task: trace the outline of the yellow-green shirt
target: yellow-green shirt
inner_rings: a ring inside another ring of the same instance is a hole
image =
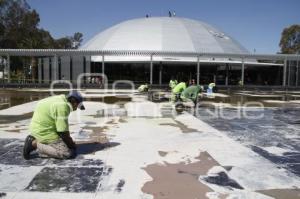
[[[186,90],[186,83],[184,82],[182,82],[178,84],[172,89],[173,94],[176,94],[181,93],[185,88]]]
[[[58,140],[59,136],[56,132],[64,132],[69,131],[68,117],[72,109],[71,104],[67,100],[65,95],[58,95],[56,96],[52,96],[39,101],[35,109],[31,122],[30,127],[31,135],[36,138],[38,142],[47,144],[52,143]]]

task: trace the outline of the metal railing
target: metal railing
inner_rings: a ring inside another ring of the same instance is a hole
[[[95,55],[116,56],[152,56],[150,55],[159,56],[168,56],[191,57],[200,57],[237,58],[262,59],[261,60],[265,59],[270,60],[283,60],[287,59],[289,61],[295,61],[300,60],[300,55],[294,54],[245,54],[221,53],[199,52],[175,51],[150,51],[120,50],[92,50],[70,49],[0,49],[0,56],[74,56],[79,55],[86,56],[90,55],[91,56]]]
[[[154,57],[184,57],[195,58],[195,60],[189,63],[196,63],[197,71],[197,83],[199,83],[200,73],[200,63],[228,63],[233,62],[233,58],[235,63],[241,64],[241,77],[242,85],[244,82],[244,75],[245,65],[251,63],[246,60],[261,60],[255,64],[263,66],[270,64],[276,65],[283,68],[282,76],[282,87],[289,86],[291,73],[289,62],[297,62],[296,71],[292,75],[296,76],[296,86],[298,86],[298,77],[299,69],[298,71],[300,56],[299,54],[245,54],[221,53],[199,52],[173,51],[154,51],[120,50],[92,50],[70,49],[0,49],[0,57],[6,57],[6,71],[7,77],[2,78],[2,82],[22,84],[35,83],[37,81],[40,83],[49,83],[53,80],[42,79],[44,80],[36,80],[32,83],[32,79],[15,79],[10,77],[10,57],[20,56],[21,57],[55,57],[53,63],[55,75],[57,78],[58,66],[57,57],[62,57],[66,56],[73,57],[80,56],[84,57],[91,56],[102,56],[102,70],[105,74],[105,62],[109,62],[103,57],[118,56],[129,57],[134,56],[149,57],[143,61],[149,63],[150,77],[150,84],[153,84],[153,63],[158,62]],[[223,58],[224,60],[219,62],[215,62],[215,58]],[[3,70],[3,75],[5,74]],[[76,77],[71,79],[76,79]]]

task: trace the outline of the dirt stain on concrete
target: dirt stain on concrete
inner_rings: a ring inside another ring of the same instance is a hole
[[[266,195],[269,196],[273,197],[277,199],[300,199],[300,189],[272,189],[268,190],[261,190],[256,192],[258,192]]]
[[[28,130],[26,129],[8,129],[10,130],[5,130],[6,132],[15,133],[21,133],[21,130]]]
[[[118,122],[121,123],[127,123],[128,121],[123,118],[119,118]]]
[[[196,158],[200,160],[199,161],[192,163],[187,164],[183,162],[175,164],[166,163],[163,165],[159,164],[155,164],[149,165],[145,168],[143,168],[152,178],[153,180],[145,183],[142,188],[142,192],[153,195],[154,199],[183,199],[181,198],[190,199],[197,199],[207,198],[206,193],[214,191],[208,187],[201,183],[198,179],[200,175],[206,175],[209,169],[215,166],[219,165],[207,152],[203,152]]]
[[[112,119],[114,120],[111,120],[105,123],[109,124],[113,124],[111,125],[119,124],[115,121],[117,120]]]
[[[196,129],[190,128],[188,126],[181,122],[177,121],[174,122],[176,123],[162,123],[159,125],[164,126],[169,126],[176,127],[180,129],[182,133],[196,133],[194,132],[202,133]]]
[[[125,184],[125,180],[124,179],[120,179],[115,190],[115,192],[121,192]]]
[[[108,104],[124,103],[124,104],[128,102],[132,101],[132,98],[127,95],[120,95],[116,96],[108,96],[92,98],[86,97],[86,100],[91,101],[102,102]],[[92,93],[86,92],[86,94],[94,94]]]
[[[165,157],[168,153],[169,152],[162,151],[158,151],[158,152],[161,157]]]
[[[106,126],[100,127],[94,127],[88,126],[83,129],[84,130],[90,130],[93,132],[89,133],[89,137],[90,139],[86,141],[79,141],[75,142],[78,144],[95,143],[99,143],[104,144],[109,143],[109,140],[104,132],[108,130],[110,128]]]

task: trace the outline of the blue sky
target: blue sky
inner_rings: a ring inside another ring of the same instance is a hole
[[[185,17],[203,21],[212,25],[220,29],[227,34],[233,37],[251,52],[256,48],[256,53],[275,53],[279,51],[278,45],[280,40],[282,30],[287,27],[293,24],[300,24],[300,0],[27,0],[32,9],[36,9],[40,15],[41,20],[40,27],[47,29],[56,38],[71,35],[76,32],[80,32],[84,34],[84,42],[85,42],[99,32],[104,30],[109,27],[128,19],[143,17],[147,14],[154,16],[167,16],[169,10],[175,11],[178,17]]]

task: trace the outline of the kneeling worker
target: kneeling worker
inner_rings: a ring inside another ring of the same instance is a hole
[[[26,159],[30,159],[30,153],[36,149],[41,157],[45,157],[61,159],[65,159],[72,158],[76,156],[76,145],[70,135],[69,130],[68,118],[71,111],[76,111],[78,107],[81,111],[85,109],[82,103],[83,99],[81,95],[76,91],[71,91],[69,95],[62,95],[52,96],[39,101],[33,115],[30,126],[31,135],[28,135],[26,138],[23,150],[23,157]]]

